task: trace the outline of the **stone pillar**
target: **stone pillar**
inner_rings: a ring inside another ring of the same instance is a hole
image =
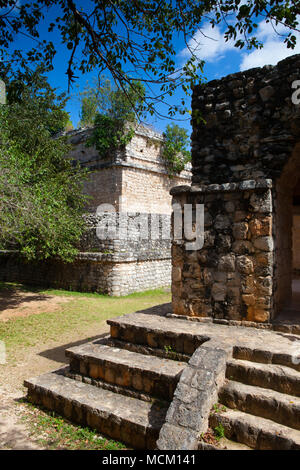
[[[273,250],[272,221],[273,217],[272,204],[272,180],[251,180],[238,183],[217,184],[172,188],[173,203],[185,204],[204,204],[205,223],[204,244],[202,249],[191,251],[186,250],[186,239],[174,240],[172,247],[172,280],[173,312],[180,315],[221,318],[231,320],[262,322],[269,322],[273,316],[273,285],[272,280],[274,259]]]

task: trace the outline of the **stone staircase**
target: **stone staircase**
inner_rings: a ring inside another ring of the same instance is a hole
[[[119,440],[136,449],[154,449],[171,403],[177,400],[179,388],[188,394],[193,390],[185,386],[183,370],[187,371],[188,361],[191,371],[195,369],[195,361],[189,360],[195,351],[205,349],[210,342],[210,348],[223,348],[231,351],[224,363],[224,377],[226,364],[226,378],[219,389],[219,402],[226,407],[226,411],[212,410],[209,417],[209,426],[213,429],[221,424],[224,429],[227,443],[219,445],[219,449],[300,449],[300,365],[291,363],[293,343],[289,338],[268,332],[247,328],[197,323],[169,318],[162,315],[136,313],[109,320],[110,336],[66,350],[70,366],[25,381],[30,401],[55,411],[72,421],[92,428],[114,439]],[[201,441],[198,449],[216,448]],[[204,372],[210,370],[205,361]],[[185,436],[190,431],[184,427]]]
[[[226,381],[219,391],[220,412],[211,412],[209,424],[212,429],[219,425],[223,427],[226,438],[248,446],[253,449],[264,450],[291,450],[300,449],[300,376],[299,372],[290,367],[253,362],[239,359],[231,359],[227,362]]]
[[[192,353],[199,343],[191,336],[183,339],[181,345],[174,343],[174,339],[155,332],[135,331],[129,328],[124,328],[121,318],[119,321],[108,321],[111,326],[111,336],[103,339],[71,348],[65,351],[69,361],[69,366],[24,382],[28,390],[28,399],[32,402],[54,411],[79,424],[89,426],[114,439],[119,440],[136,449],[155,449],[157,439],[182,371],[190,357],[186,352]],[[178,345],[178,350],[172,349]]]

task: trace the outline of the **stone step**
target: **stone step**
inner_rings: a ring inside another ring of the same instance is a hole
[[[113,339],[134,344],[142,345],[153,348],[164,350],[171,355],[173,353],[174,359],[176,359],[176,353],[180,353],[191,356],[198,347],[211,338],[206,334],[197,334],[190,322],[179,320],[169,319],[164,316],[140,314],[136,313],[107,320],[107,322],[110,326],[110,334]]]
[[[233,441],[226,438],[222,438],[217,444],[211,444],[201,441],[200,440],[198,450],[253,450],[252,448],[246,445],[239,442]]]
[[[168,359],[176,360],[180,362],[189,362],[191,356],[186,354],[175,352],[177,353],[164,349],[155,348],[143,345],[127,342],[109,337],[106,338],[101,340],[105,344],[111,347],[115,347],[121,349],[126,349],[133,352],[142,353],[140,354],[155,356]]]
[[[95,342],[88,343],[66,350],[66,355],[70,360],[70,370],[73,372],[125,388],[132,389],[159,398],[166,400],[172,400],[174,392],[182,371],[186,367],[186,363],[142,354],[126,350],[126,349],[113,348],[104,344]]]
[[[97,387],[105,389],[118,394],[123,395],[145,401],[150,402],[154,402],[161,403],[166,407],[170,406],[170,401],[165,400],[160,398],[160,399],[154,397],[144,392],[138,392],[138,391],[113,384],[97,379],[93,379],[90,377],[85,376],[79,373],[72,372],[68,366],[64,368],[63,375],[74,380],[80,381]]]
[[[225,436],[229,439],[244,444],[256,450],[300,450],[300,432],[285,426],[278,424],[273,421],[236,410],[228,409],[226,412],[212,413],[209,419],[209,424],[212,429],[220,425],[223,425]]]
[[[271,389],[282,393],[299,397],[300,395],[300,373],[288,367],[270,364],[256,363],[250,361],[231,359],[227,363],[226,376],[228,379],[250,385]]]
[[[72,421],[96,430],[110,437],[137,449],[154,449],[156,444],[161,426],[164,422],[167,409],[160,404],[147,402],[117,394],[110,391],[70,379],[57,371],[53,373],[48,373],[33,379],[26,380],[24,384],[28,389],[28,397],[29,401],[54,411]]]
[[[300,372],[299,347],[300,341],[289,338],[283,338],[288,340],[291,339],[291,344],[284,344],[282,339],[276,339],[277,344],[269,344],[269,340],[267,336],[265,338],[261,338],[265,342],[262,344],[256,344],[256,340],[248,344],[234,345],[233,350],[233,358],[258,363],[280,365],[291,368],[299,372]],[[284,352],[281,350],[285,348]]]
[[[245,384],[233,381],[227,381],[220,390],[219,395],[219,401],[230,408],[237,409],[246,413],[272,420],[280,424],[296,429],[300,430],[300,398],[280,393],[272,390]]]
[[[299,346],[299,337],[262,329],[248,328],[241,326],[232,326],[194,321],[192,322],[185,319],[172,318],[159,315],[136,312],[134,313],[111,319],[107,321],[111,328],[111,336],[116,340],[120,340],[124,343],[129,343],[153,348],[159,350],[172,350],[175,358],[177,352],[191,356],[199,346],[211,339],[225,347],[233,347],[233,358],[268,364],[274,364],[286,366],[300,371]]]

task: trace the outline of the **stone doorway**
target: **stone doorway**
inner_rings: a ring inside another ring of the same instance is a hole
[[[286,198],[285,202],[288,206],[285,208],[286,218],[286,235],[277,234],[277,237],[285,239],[284,248],[281,242],[281,249],[283,249],[282,262],[284,263],[284,267],[280,269],[284,279],[279,283],[283,289],[286,283],[285,294],[283,293],[281,309],[278,309],[278,314],[275,318],[275,320],[283,323],[300,324],[300,177],[294,188],[290,203]],[[286,195],[288,195],[288,188],[286,188]]]
[[[282,319],[286,322],[296,323],[300,323],[300,178],[294,190],[293,198],[293,202],[292,239],[292,293],[291,298],[282,314]]]

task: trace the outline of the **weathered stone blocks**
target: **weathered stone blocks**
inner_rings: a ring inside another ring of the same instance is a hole
[[[182,194],[178,187],[174,198],[175,202],[182,204],[187,200],[191,202],[191,196],[199,203],[204,204],[205,213],[209,213],[214,223],[206,227],[205,234],[206,242],[201,250],[193,251],[186,250],[184,242],[179,246],[173,245],[174,258],[173,263],[173,309],[175,314],[197,316],[212,316],[218,318],[227,318],[233,320],[244,320],[262,322],[270,321],[273,305],[271,300],[273,285],[272,281],[273,265],[273,240],[270,234],[272,225],[272,219],[269,211],[272,206],[266,206],[265,202],[269,200],[270,184],[267,180],[264,188],[261,180],[257,189],[255,183],[244,181],[242,185],[220,185],[200,186],[188,189],[182,187]],[[253,210],[253,200],[260,211]],[[230,212],[226,211],[230,202]]]
[[[218,391],[224,380],[226,368],[226,360],[231,351],[231,348],[225,349],[217,348],[213,340],[208,342],[206,346],[198,348],[192,356],[187,366],[182,373],[174,394],[174,398],[167,412],[165,424],[162,426],[157,444],[159,449],[173,449],[192,450],[197,449],[199,437],[201,433],[206,431],[208,423],[208,416],[213,404],[217,401]]]
[[[220,257],[220,259],[218,265],[218,271],[223,272],[221,271],[231,272],[235,271],[235,258],[234,254],[231,253]]]
[[[244,71],[194,88],[192,106],[202,114],[204,122],[193,121],[192,148],[192,187],[171,190],[175,203],[204,204],[205,212],[205,245],[197,254],[197,261],[184,250],[185,244],[181,246],[181,256],[176,261],[177,267],[185,266],[185,273],[189,273],[180,280],[178,272],[173,293],[174,314],[201,316],[205,314],[221,319],[266,323],[272,321],[288,301],[291,295],[292,261],[292,216],[293,190],[300,178],[300,108],[291,101],[292,90],[291,84],[300,74],[300,55],[287,58],[276,66]],[[201,273],[204,269],[208,270],[214,282],[210,284],[205,283]]]
[[[240,273],[245,274],[249,274],[253,272],[254,271],[253,262],[250,257],[244,256],[238,256],[237,259],[237,269]]]
[[[93,291],[116,296],[125,295],[135,292],[171,285],[170,225],[171,203],[170,188],[177,184],[189,183],[191,175],[188,168],[171,179],[164,161],[161,156],[162,135],[139,124],[130,143],[119,151],[110,152],[109,155],[100,155],[95,147],[86,146],[87,142],[93,132],[91,128],[72,131],[66,135],[72,145],[69,158],[91,171],[84,184],[84,191],[88,196],[85,218],[87,230],[78,246],[79,253],[74,263],[63,263],[56,259],[28,263],[16,253],[1,253],[0,258],[0,279],[6,281],[14,281],[81,291]],[[127,237],[118,239],[113,229],[102,238],[97,231],[104,221],[110,222],[117,218],[117,228],[127,229]],[[149,238],[139,236],[138,223],[139,218],[146,220]],[[128,223],[124,219],[123,215],[128,215]],[[106,208],[101,213],[104,204]]]

